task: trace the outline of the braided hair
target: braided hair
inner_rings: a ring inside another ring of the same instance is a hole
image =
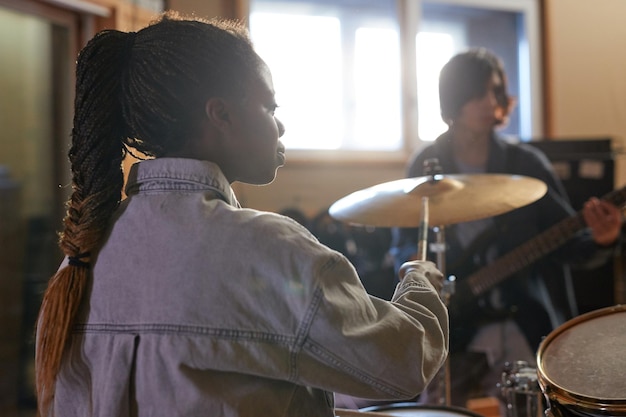
[[[149,157],[160,157],[184,147],[185,142],[199,135],[206,99],[214,95],[243,96],[245,80],[253,75],[259,61],[244,27],[236,22],[221,20],[206,21],[194,18],[184,18],[172,12],[166,12],[156,21],[136,33],[107,30],[98,33],[79,54],[76,71],[76,95],[71,147],[69,151],[73,190],[68,202],[59,244],[69,261],[51,279],[44,295],[37,324],[36,383],[40,415],[49,416],[54,394],[54,386],[61,362],[89,277],[91,262],[103,240],[112,215],[121,201],[123,182],[122,162],[131,147]]]

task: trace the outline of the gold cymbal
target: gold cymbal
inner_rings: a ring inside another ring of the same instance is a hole
[[[440,226],[485,218],[504,213],[531,203],[542,197],[548,191],[545,183],[537,179],[525,176],[497,174],[474,174],[462,175],[439,175],[402,179],[380,184],[357,191],[335,202],[329,209],[329,214],[336,219],[350,223],[382,227],[418,227],[422,219],[422,197],[428,197],[428,224],[432,226]]]

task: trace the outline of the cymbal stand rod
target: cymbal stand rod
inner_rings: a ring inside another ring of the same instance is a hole
[[[438,374],[437,395],[437,405],[447,406],[451,406],[451,375],[449,358],[446,358],[444,365]],[[446,244],[445,241],[445,230],[444,226],[434,226],[433,230],[436,236],[436,243],[431,244],[431,251],[436,253],[437,267],[445,277],[446,264],[445,259]],[[454,277],[449,277],[444,283],[440,296],[446,306],[449,306],[450,298],[454,291]]]
[[[428,234],[429,224],[428,197],[423,196],[421,200],[421,217],[419,229],[419,235],[418,246],[417,259],[422,261],[427,259]]]
[[[429,223],[429,200],[427,196],[423,196],[421,202],[421,217],[419,229],[419,234],[417,260],[427,260],[428,235]],[[440,378],[442,383],[438,387],[443,390],[443,395],[440,395],[439,402],[447,406],[451,405],[451,380],[450,373],[449,358],[446,358],[443,371],[440,371]],[[437,254],[437,259],[438,267],[443,274],[445,267],[445,238],[443,225],[435,228],[437,235],[437,242],[435,246]],[[450,288],[445,280],[441,296],[447,306],[451,295]]]
[[[436,253],[437,267],[441,273],[445,276],[446,272],[445,245],[445,230],[444,226],[436,226],[432,228],[435,233],[436,239],[436,243],[431,244],[431,251]]]
[[[433,248],[437,255],[437,266],[444,276],[446,274],[445,269],[446,265],[445,258],[445,230],[444,226],[437,226],[433,228],[436,235],[436,243]],[[443,380],[443,394],[439,400],[440,405],[451,406],[451,375],[449,359],[447,357],[444,364],[443,375],[440,376]],[[442,288],[441,297],[447,307],[449,305],[450,297],[453,292],[453,282],[445,279],[443,290]]]

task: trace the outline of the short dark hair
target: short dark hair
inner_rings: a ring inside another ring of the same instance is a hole
[[[495,54],[484,48],[474,48],[465,52],[457,54],[446,63],[440,72],[439,85],[439,94],[442,120],[449,124],[459,115],[463,106],[471,100],[484,96],[489,81],[494,74],[501,78],[502,86],[496,92],[496,98],[503,111],[502,118],[498,124],[504,123],[512,107],[513,101],[507,92],[507,79],[503,63]]]

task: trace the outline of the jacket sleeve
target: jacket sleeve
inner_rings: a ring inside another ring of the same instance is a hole
[[[448,350],[448,320],[447,309],[425,275],[434,271],[434,265],[429,263],[422,271],[409,273],[397,287],[391,303],[368,295],[363,288],[354,269],[345,258],[337,254],[332,261],[320,268],[317,289],[301,332],[304,336],[297,364],[299,382],[354,396],[376,399],[406,399],[415,397],[437,373],[444,361]]]

